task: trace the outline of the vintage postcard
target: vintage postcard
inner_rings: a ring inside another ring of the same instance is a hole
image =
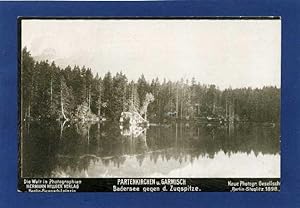
[[[19,22],[19,119],[20,123],[19,160],[19,191],[26,192],[137,192],[184,192],[217,191],[234,192],[239,191],[280,191],[280,117],[281,65],[281,19],[277,17],[253,17],[203,18],[199,17],[163,18],[139,17],[131,18],[37,18],[20,17]]]

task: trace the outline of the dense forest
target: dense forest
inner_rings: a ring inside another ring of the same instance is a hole
[[[84,120],[94,120],[97,118],[118,121],[122,112],[127,111],[137,111],[151,122],[159,122],[171,119],[195,119],[203,117],[218,117],[229,118],[239,121],[264,122],[279,122],[280,108],[280,89],[273,86],[269,86],[254,89],[250,88],[230,89],[221,90],[215,85],[200,84],[194,77],[191,81],[182,79],[175,82],[169,81],[167,79],[161,80],[157,78],[149,82],[145,79],[143,73],[136,82],[128,80],[125,74],[121,72],[112,75],[109,71],[102,77],[97,74],[93,74],[90,68],[76,66],[63,68],[57,66],[54,62],[50,63],[47,60],[43,61],[35,61],[28,50],[24,48],[21,55],[21,111],[23,120],[43,120],[47,119]]]

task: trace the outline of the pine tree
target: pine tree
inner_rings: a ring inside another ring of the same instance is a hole
[[[110,108],[112,116],[114,120],[119,120],[119,118],[121,114],[125,109],[126,103],[126,91],[127,79],[125,75],[121,73],[117,73],[115,77],[113,78],[113,82],[112,86],[113,90],[111,96],[111,108]]]
[[[106,106],[103,110],[105,117],[109,119],[112,119],[112,113],[110,109],[112,105],[111,99],[112,91],[112,77],[110,72],[109,72],[107,73],[106,73],[103,79],[103,101],[105,106]]]
[[[145,99],[146,94],[149,90],[149,87],[147,82],[143,74],[142,74],[138,80],[137,83],[137,91],[139,96],[140,104],[139,108],[140,108]]]
[[[31,118],[32,100],[33,88],[34,72],[34,68],[35,62],[27,48],[26,47],[22,50],[21,59],[21,83],[22,103],[21,101],[22,107],[22,116],[23,120],[30,120]]]

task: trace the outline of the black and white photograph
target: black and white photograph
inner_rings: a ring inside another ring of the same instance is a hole
[[[80,179],[91,178],[99,180],[128,178],[132,179],[163,178],[169,179],[182,178],[189,179],[248,178],[253,179],[280,178],[280,109],[281,87],[281,18],[99,18],[90,19],[44,18],[23,18],[20,22],[19,116],[20,127],[19,156],[19,177],[23,179],[30,178]]]

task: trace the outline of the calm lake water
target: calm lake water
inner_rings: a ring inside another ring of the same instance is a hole
[[[110,177],[195,177],[199,178],[212,177],[280,177],[280,144],[278,127],[267,127],[256,124],[243,124],[217,127],[183,122],[152,126],[148,128],[132,128],[120,127],[119,123],[74,124],[68,123],[46,123],[32,122],[24,125],[22,132],[23,136],[21,152],[22,156],[21,164],[23,177],[89,177],[93,178]]]

